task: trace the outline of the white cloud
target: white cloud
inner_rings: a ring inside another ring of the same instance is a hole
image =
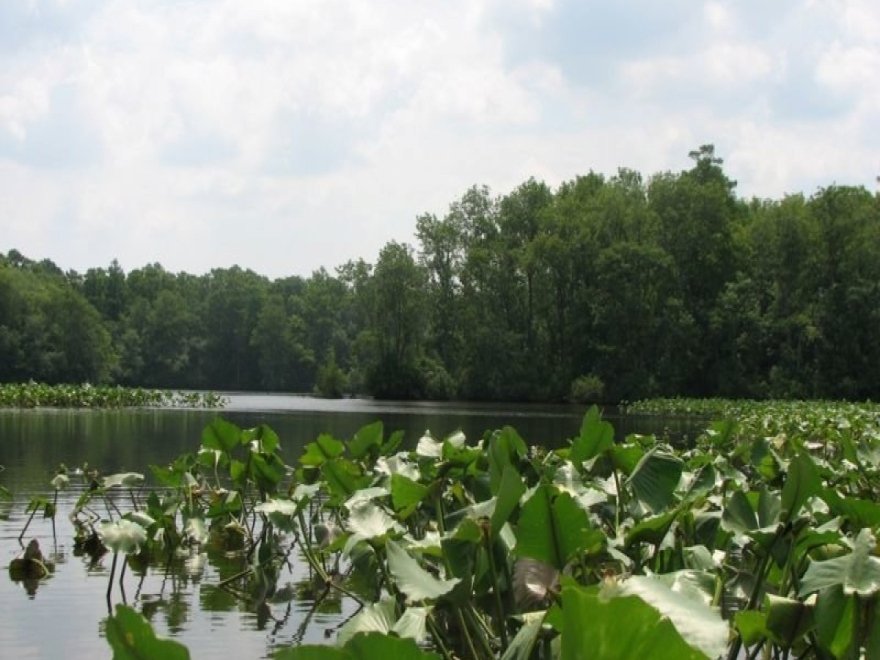
[[[129,268],[158,260],[173,270],[197,271],[237,263],[274,276],[334,266],[353,256],[374,259],[382,242],[412,239],[415,215],[427,210],[440,213],[471,184],[485,183],[502,194],[533,174],[555,184],[592,169],[611,173],[620,164],[646,173],[688,166],[686,153],[697,144],[714,141],[745,194],[776,195],[829,182],[873,183],[871,164],[878,96],[880,10],[870,1],[847,0],[840,12],[822,2],[802,2],[784,9],[759,3],[671,3],[660,29],[650,7],[542,0],[451,2],[429,5],[333,0],[318,2],[277,0],[131,3],[120,0],[93,0],[87,3],[36,2],[27,15],[11,11],[0,39],[0,198],[5,245],[79,269],[105,264],[116,255]],[[579,21],[589,21],[589,44],[580,36]]]

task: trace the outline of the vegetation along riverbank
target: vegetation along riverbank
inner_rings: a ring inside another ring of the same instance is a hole
[[[239,569],[215,585],[257,612],[278,605],[277,586],[294,561],[306,563],[313,579],[315,602],[331,597],[350,599],[360,607],[326,645],[276,648],[276,658],[373,658],[383,654],[405,658],[601,658],[880,657],[880,559],[877,554],[880,424],[875,406],[782,404],[776,409],[742,403],[740,416],[713,423],[689,448],[675,448],[651,436],[619,437],[594,407],[585,416],[578,434],[558,450],[531,446],[510,426],[471,440],[459,433],[440,439],[427,434],[405,450],[401,433],[386,434],[381,422],[365,426],[346,441],[321,434],[288,466],[278,438],[267,425],[245,430],[219,418],[205,429],[196,451],[149,470],[157,489],[140,490],[144,474],[83,475],[90,483],[73,510],[78,546],[98,557],[110,549],[114,568],[166,572],[203,550],[239,557]],[[136,609],[121,604],[112,569],[107,588],[107,640],[120,655],[133,650],[138,657],[186,657],[187,650],[177,642],[156,640]],[[99,522],[92,508],[108,497],[108,519]],[[781,424],[769,425],[768,419],[789,406]]]
[[[621,168],[613,177],[590,172],[552,188],[534,178],[499,196],[480,186],[470,188],[441,215],[425,214],[414,220],[415,245],[391,241],[377,254],[314,273],[273,279],[234,265],[198,275],[170,272],[157,263],[126,271],[116,262],[82,272],[65,272],[50,260],[32,260],[13,249],[0,257],[0,382],[86,382],[197,390],[362,393],[384,398],[520,401],[628,401],[657,396],[880,399],[880,342],[876,341],[880,292],[880,197],[862,187],[828,185],[811,196],[792,195],[779,199],[743,199],[711,144],[693,150],[690,169],[647,175]]]
[[[64,384],[52,385],[30,382],[28,383],[0,383],[0,408],[26,408],[45,407],[68,408],[115,408],[138,407],[167,407],[218,408],[224,405],[223,396],[211,392],[191,392],[141,388],[129,388],[118,386],[94,386],[89,384],[75,385]]]

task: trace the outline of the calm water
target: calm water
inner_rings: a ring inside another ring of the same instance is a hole
[[[4,567],[22,551],[17,538],[27,518],[25,508],[32,495],[49,495],[49,481],[60,462],[76,467],[86,461],[106,474],[127,471],[146,472],[149,464],[164,465],[179,454],[197,450],[203,427],[219,414],[245,428],[267,422],[279,434],[286,463],[293,464],[306,443],[325,431],[345,440],[365,424],[381,419],[387,432],[403,429],[406,442],[412,447],[427,428],[438,438],[460,429],[474,442],[487,430],[512,424],[529,443],[557,446],[576,434],[585,408],[574,406],[482,405],[376,402],[365,400],[324,400],[278,395],[231,394],[229,404],[222,412],[197,410],[75,410],[0,411],[0,482],[14,493],[14,501],[3,509],[8,518],[0,521],[0,562]],[[222,557],[195,555],[186,561],[185,570],[168,575],[151,566],[142,577],[129,570],[124,578],[125,600],[148,617],[159,634],[176,638],[187,645],[194,657],[228,657],[253,658],[269,656],[275,648],[297,642],[322,642],[356,610],[352,601],[324,600],[317,609],[309,597],[282,598],[255,611],[215,586],[239,568]],[[102,638],[107,609],[105,594],[112,556],[106,555],[93,565],[88,557],[73,554],[73,529],[67,517],[79,493],[73,489],[60,494],[54,532],[51,523],[35,517],[23,541],[38,539],[44,555],[56,562],[55,573],[32,593],[6,576],[0,578],[0,656],[12,658],[80,658],[111,657],[110,648]],[[633,432],[666,434],[674,438],[695,430],[693,422],[644,418],[620,418],[607,414],[620,436]],[[291,573],[281,575],[279,590],[289,594],[309,578],[305,567],[296,563]],[[114,585],[113,603],[123,602],[123,596]]]

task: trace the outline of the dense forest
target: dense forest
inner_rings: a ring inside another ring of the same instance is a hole
[[[532,178],[500,198],[484,187],[471,187],[440,217],[428,213],[416,219],[417,247],[389,241],[372,264],[359,259],[329,271],[272,280],[236,266],[199,276],[169,272],[156,263],[126,273],[115,260],[108,267],[65,273],[49,260],[32,261],[15,250],[0,256],[0,381],[102,382],[158,387],[371,394],[377,397],[518,400],[617,400],[662,395],[876,399],[880,393],[880,197],[862,187],[828,186],[808,198],[795,194],[779,200],[740,199],[711,145],[692,152],[692,168],[649,177],[623,168],[612,178],[589,172],[553,189]]]

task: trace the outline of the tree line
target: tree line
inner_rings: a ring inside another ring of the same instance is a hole
[[[64,272],[49,260],[32,261],[15,250],[0,256],[0,381],[91,382],[157,387],[371,394],[379,397],[491,400],[620,400],[663,395],[877,399],[880,388],[880,197],[861,187],[831,185],[810,196],[790,195],[777,200],[739,198],[711,144],[692,152],[691,169],[647,177],[626,168],[609,177],[591,172],[553,188],[532,178],[500,198],[476,185],[452,202],[444,215],[425,214],[416,219],[416,247],[393,241],[383,246],[374,262],[350,261],[334,270],[272,280],[236,266],[199,276],[169,272],[157,263],[125,273],[117,262],[84,273]]]

